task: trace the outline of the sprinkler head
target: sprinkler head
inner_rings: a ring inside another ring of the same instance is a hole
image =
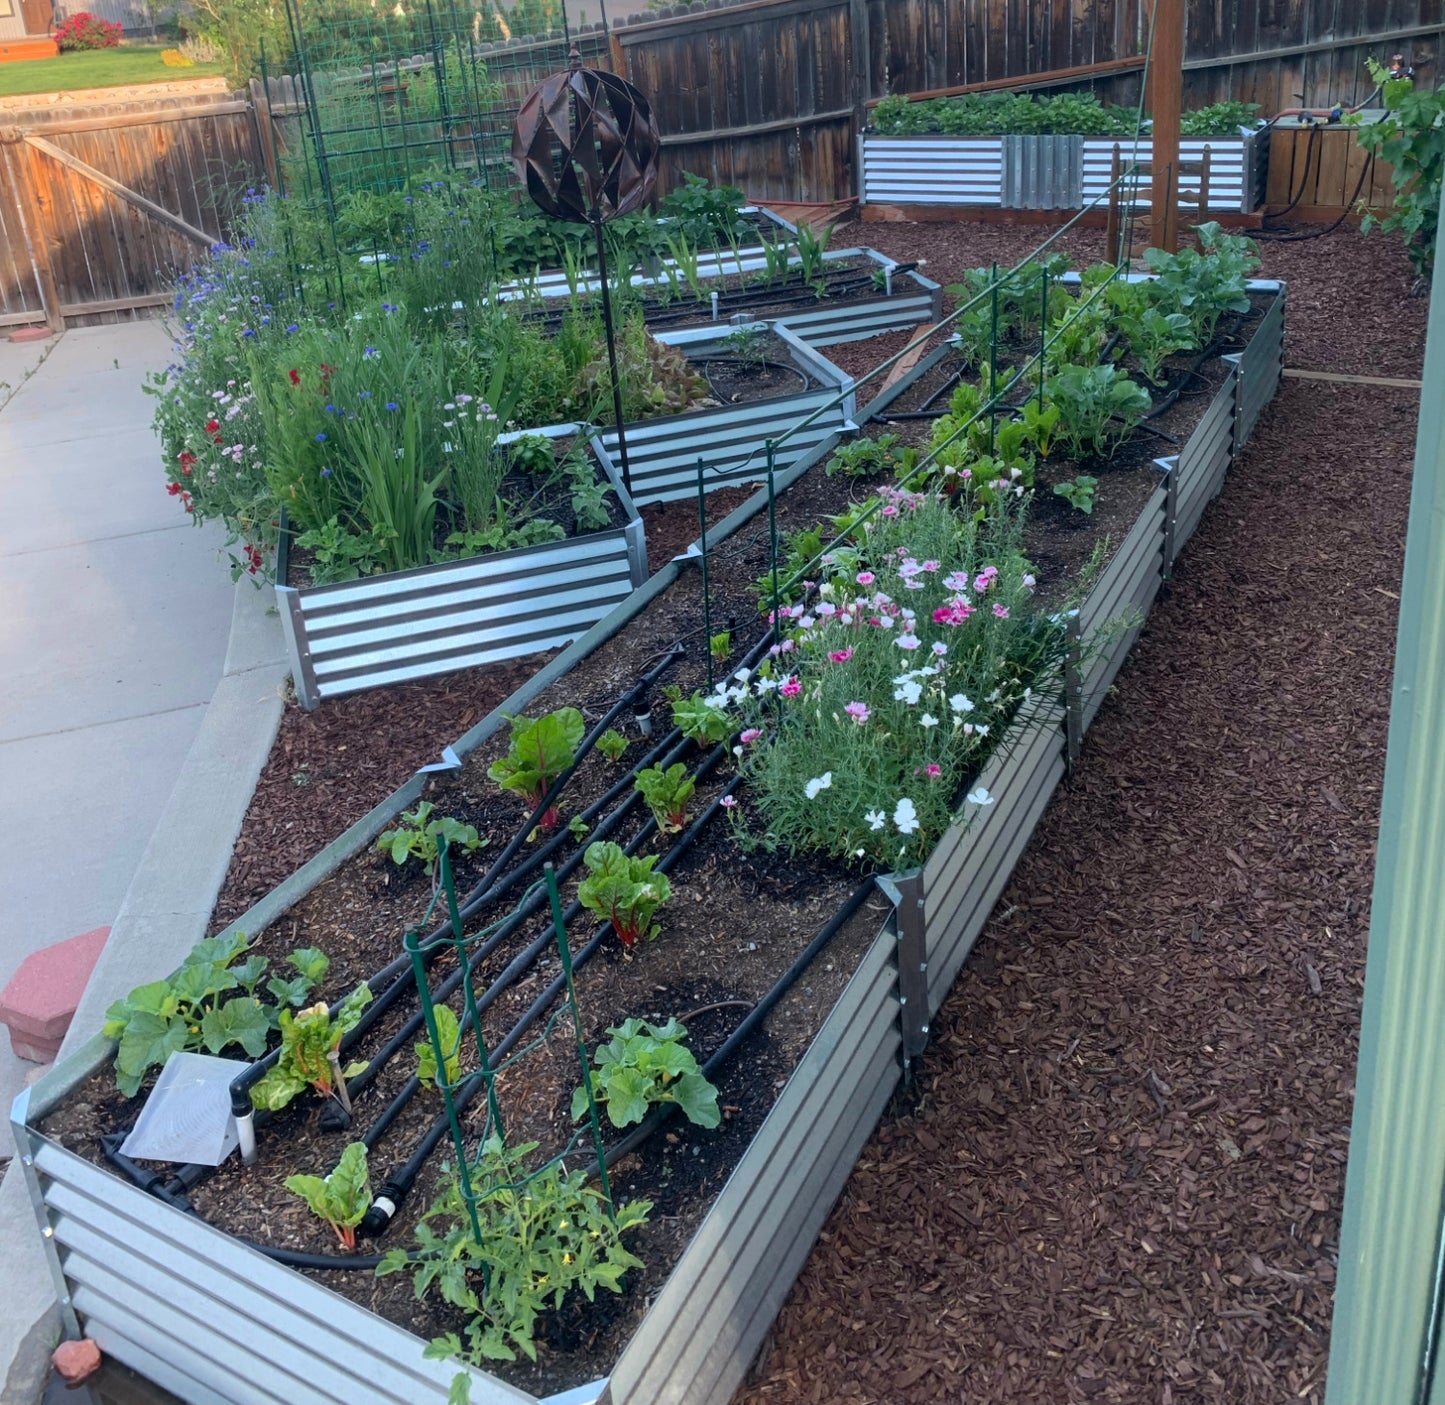
[[[652,735],[652,720],[649,708],[640,705],[634,713],[634,720],[640,736],[646,737]]]

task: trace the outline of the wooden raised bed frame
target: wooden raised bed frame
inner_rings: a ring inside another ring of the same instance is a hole
[[[1276,296],[1178,458],[1160,461],[1164,477],[1078,613],[1086,668],[1071,670],[1052,714],[1013,731],[980,780],[997,799],[968,827],[949,830],[921,869],[879,879],[896,910],[876,937],[607,1380],[549,1397],[543,1405],[727,1405],[908,1062],[925,1046],[929,1027],[1130,647],[1179,550],[1279,382],[1283,350],[1284,287],[1260,280],[1251,289]],[[191,1217],[185,1216],[44,1137],[32,1126],[114,1053],[112,1043],[99,1036],[16,1099],[11,1120],[69,1334],[85,1329],[108,1353],[190,1400],[237,1405],[285,1405],[318,1394],[382,1405],[442,1405],[456,1367],[423,1358],[425,1342]],[[421,792],[424,777],[417,776],[237,922],[251,931],[267,924],[375,835]],[[682,567],[674,561],[455,745],[465,755],[528,702],[675,580]],[[535,1404],[537,1399],[481,1372],[472,1372],[475,1405]],[[724,521],[710,539],[719,541],[763,507],[760,493]],[[1135,611],[1139,622],[1123,635],[1097,633],[1108,621]]]

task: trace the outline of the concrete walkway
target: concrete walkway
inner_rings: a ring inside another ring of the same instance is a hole
[[[218,527],[197,530],[165,490],[159,448],[150,427],[154,402],[140,390],[146,373],[166,365],[171,346],[159,322],[68,331],[58,342],[0,348],[0,456],[0,831],[11,837],[0,849],[0,985],[30,951],[99,924],[117,924],[87,997],[81,1041],[95,1032],[96,1011],[138,982],[166,973],[203,926],[224,862],[279,715],[279,628],[264,613],[265,596],[246,585],[239,594],[218,554],[224,537]],[[0,1313],[0,1400],[27,1405],[37,1397],[55,1316],[34,1219],[18,1175],[0,1185],[0,1260],[5,1266],[5,1307]],[[0,1107],[6,1110],[34,1067],[16,1060],[0,1037]],[[166,881],[168,871],[202,886],[181,897]],[[208,799],[229,788],[231,795],[208,826]],[[0,1158],[14,1153],[8,1124],[0,1126]],[[213,698],[222,699],[207,735],[201,731]]]

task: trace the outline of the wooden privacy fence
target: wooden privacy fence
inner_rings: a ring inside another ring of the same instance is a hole
[[[258,129],[251,106],[242,97],[194,97],[4,112],[0,124],[0,326],[46,321],[58,330],[69,321],[114,320],[170,302],[172,278],[225,234],[229,214],[247,186],[263,180]]]

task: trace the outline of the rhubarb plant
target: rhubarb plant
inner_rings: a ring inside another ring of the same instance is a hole
[[[256,1108],[279,1112],[308,1087],[325,1096],[335,1095],[349,1109],[344,1083],[365,1065],[353,1065],[342,1071],[339,1062],[339,1049],[343,1036],[356,1026],[373,996],[364,982],[342,1001],[333,1017],[325,1001],[297,1012],[281,1011],[280,1019],[282,1042],[276,1063],[251,1089],[252,1103]]]
[[[660,929],[653,919],[657,910],[671,895],[670,883],[664,874],[654,872],[657,856],[629,856],[617,843],[599,841],[588,846],[583,858],[590,875],[579,885],[577,898],[585,908],[610,921],[625,947],[631,948],[640,939],[653,939]]]
[[[585,734],[585,724],[579,709],[564,707],[534,720],[519,716],[509,717],[511,732],[509,752],[490,765],[488,776],[496,783],[521,795],[534,810],[538,806],[557,777],[574,763],[577,749]],[[539,820],[541,829],[552,830],[558,822],[557,806],[548,807]]]
[[[593,1057],[596,1070],[589,1072],[593,1098],[599,1105],[605,1104],[610,1123],[619,1129],[641,1121],[655,1104],[675,1104],[693,1124],[713,1129],[721,1123],[717,1088],[707,1080],[685,1041],[688,1030],[674,1018],[659,1026],[634,1018],[607,1031],[613,1038],[598,1047]],[[575,1121],[588,1112],[587,1088],[580,1086],[574,1092],[571,1109]]]
[[[678,762],[665,769],[655,766],[644,769],[637,774],[635,786],[652,813],[662,833],[671,834],[680,832],[687,819],[687,807],[695,789],[695,781],[683,763]]]
[[[368,1172],[366,1143],[357,1141],[346,1146],[334,1171],[325,1177],[303,1174],[290,1175],[284,1182],[286,1188],[302,1198],[315,1215],[330,1225],[345,1249],[355,1250],[355,1228],[365,1216],[372,1199]]]

